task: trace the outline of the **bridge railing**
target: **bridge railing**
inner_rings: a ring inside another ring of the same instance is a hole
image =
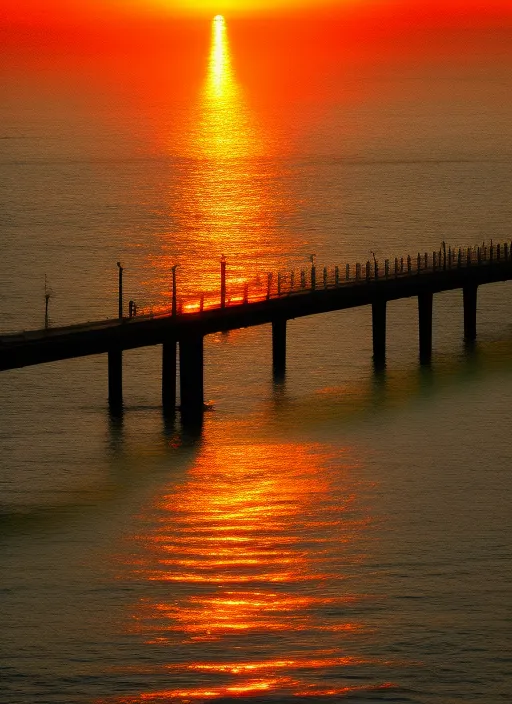
[[[154,304],[143,301],[143,296],[136,296],[129,303],[129,314],[123,316],[122,321],[192,314],[211,309],[228,308],[292,296],[298,296],[326,289],[334,289],[346,286],[377,284],[381,281],[441,273],[471,267],[501,266],[512,261],[512,241],[494,242],[456,248],[443,243],[439,250],[381,260],[372,254],[372,258],[362,262],[347,263],[328,267],[318,267],[313,260],[311,266],[262,274],[241,284],[239,275],[236,283],[230,282],[228,275],[219,290],[182,296],[176,290],[176,298],[170,302]],[[121,319],[117,317],[67,326],[67,328],[80,328],[85,324],[91,327],[102,327],[106,325],[114,325]],[[8,333],[11,335],[34,336],[43,332],[50,335],[58,332],[60,328],[47,325],[43,330],[32,330]],[[120,288],[120,309],[122,301]]]
[[[376,282],[471,267],[485,266],[512,261],[512,242],[508,241],[496,243],[492,242],[479,245],[456,248],[443,244],[439,250],[381,260],[374,257],[365,261],[318,268],[314,263],[309,267],[267,273],[256,277],[253,281],[231,286],[226,282],[224,299],[220,291],[204,293],[185,297],[177,296],[174,308],[176,315],[200,312],[204,310],[229,307],[307,293],[357,284],[363,285]],[[173,304],[160,305],[144,305],[138,307],[137,317],[156,317],[173,315]]]

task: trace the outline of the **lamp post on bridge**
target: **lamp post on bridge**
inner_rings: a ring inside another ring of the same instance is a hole
[[[118,260],[117,265],[119,271],[118,284],[118,314],[120,319],[124,318],[123,317],[123,272],[124,268]]]
[[[226,300],[226,258],[224,254],[221,257],[221,308],[225,308]]]
[[[315,290],[316,286],[316,265],[315,267],[316,254],[312,254],[310,255],[311,267],[311,286],[312,290]]]
[[[179,264],[174,264],[172,267],[172,317],[176,316],[177,310],[177,293],[176,274],[176,270]]]
[[[48,287],[47,276],[45,273],[45,283],[44,287],[45,293],[45,329],[49,328],[49,301],[52,294],[52,290]]]
[[[378,262],[374,251],[371,251],[371,254],[373,258],[374,263],[374,267],[375,279],[377,279],[379,274]]]

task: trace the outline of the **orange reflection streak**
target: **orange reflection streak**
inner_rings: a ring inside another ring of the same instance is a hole
[[[144,702],[164,702],[178,699],[184,702],[196,699],[204,700],[247,695],[257,695],[279,687],[288,689],[296,697],[323,697],[327,698],[339,696],[345,696],[352,693],[373,692],[390,689],[397,688],[396,683],[388,682],[375,685],[355,685],[329,689],[318,687],[313,685],[303,690],[296,688],[297,682],[290,678],[275,678],[270,680],[260,681],[248,681],[242,685],[203,689],[186,689],[166,690],[142,694],[138,697],[123,697],[117,700],[118,704],[138,704]]]
[[[145,693],[136,698],[130,697],[124,697],[118,700],[119,704],[135,704],[138,702],[151,702],[166,701],[180,699],[185,701],[191,699],[203,699],[245,695],[258,694],[269,690],[278,684],[282,685],[291,683],[288,678],[277,678],[264,681],[249,681],[243,684],[236,686],[228,686],[220,688],[167,690],[151,693]]]
[[[138,579],[142,579],[147,589],[156,590],[158,597],[141,599],[134,614],[133,633],[143,639],[148,649],[161,653],[162,663],[134,666],[132,673],[150,676],[156,690],[114,700],[128,704],[157,701],[255,696],[259,693],[324,695],[327,691],[323,683],[328,676],[334,693],[353,691],[344,680],[343,671],[362,672],[364,668],[390,665],[381,659],[346,652],[349,641],[365,630],[364,624],[350,616],[350,609],[369,597],[344,590],[339,565],[334,578],[330,573],[337,555],[357,539],[365,523],[345,516],[356,498],[353,488],[332,496],[329,456],[316,446],[250,444],[245,441],[239,445],[206,445],[183,481],[151,508],[153,529],[140,539],[144,553],[131,566]],[[169,687],[169,677],[175,677],[176,687]]]

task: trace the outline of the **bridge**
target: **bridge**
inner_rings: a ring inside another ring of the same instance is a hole
[[[432,320],[433,294],[444,291],[463,289],[464,337],[468,342],[476,340],[477,286],[512,279],[512,242],[494,243],[489,245],[454,249],[444,246],[439,251],[386,260],[381,266],[376,258],[363,264],[327,267],[318,272],[314,260],[307,271],[266,274],[266,289],[251,297],[247,284],[240,298],[228,299],[226,293],[226,261],[222,259],[220,299],[205,304],[204,295],[194,304],[178,305],[174,269],[172,308],[133,315],[136,307],[130,301],[130,316],[123,317],[122,292],[122,268],[119,269],[119,318],[62,327],[51,327],[0,336],[0,371],[97,354],[108,354],[108,398],[111,409],[121,409],[123,400],[122,385],[122,354],[124,350],[156,345],[162,345],[162,401],[165,412],[176,409],[177,353],[179,348],[180,392],[182,418],[186,421],[197,419],[204,409],[203,344],[205,335],[264,324],[272,324],[272,359],[274,375],[279,376],[285,373],[287,321],[295,318],[368,305],[372,308],[373,356],[376,367],[384,365],[386,352],[386,306],[388,301],[412,297],[418,300],[419,357],[421,363],[429,363],[432,353]]]

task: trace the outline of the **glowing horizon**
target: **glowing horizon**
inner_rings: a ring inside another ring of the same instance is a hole
[[[235,0],[152,0],[148,2],[144,0],[71,0],[67,2],[60,0],[26,0],[21,7],[18,0],[3,0],[4,19],[11,15],[28,18],[32,13],[35,18],[52,17],[57,20],[61,17],[99,14],[103,17],[110,15],[150,15],[154,14],[174,16],[199,16],[209,19],[219,16],[257,15],[301,11],[308,8],[316,11],[324,9],[344,8],[367,4],[368,0],[304,0]]]
[[[322,15],[369,14],[390,13],[398,17],[404,14],[420,21],[450,18],[457,23],[475,19],[498,18],[512,20],[512,6],[508,0],[403,0],[162,0],[55,0],[26,0],[22,4],[17,0],[3,0],[0,26],[20,21],[43,25],[77,20],[110,21],[126,17],[192,17],[210,19],[220,15],[229,19],[233,17],[289,16],[301,15],[314,20]]]

